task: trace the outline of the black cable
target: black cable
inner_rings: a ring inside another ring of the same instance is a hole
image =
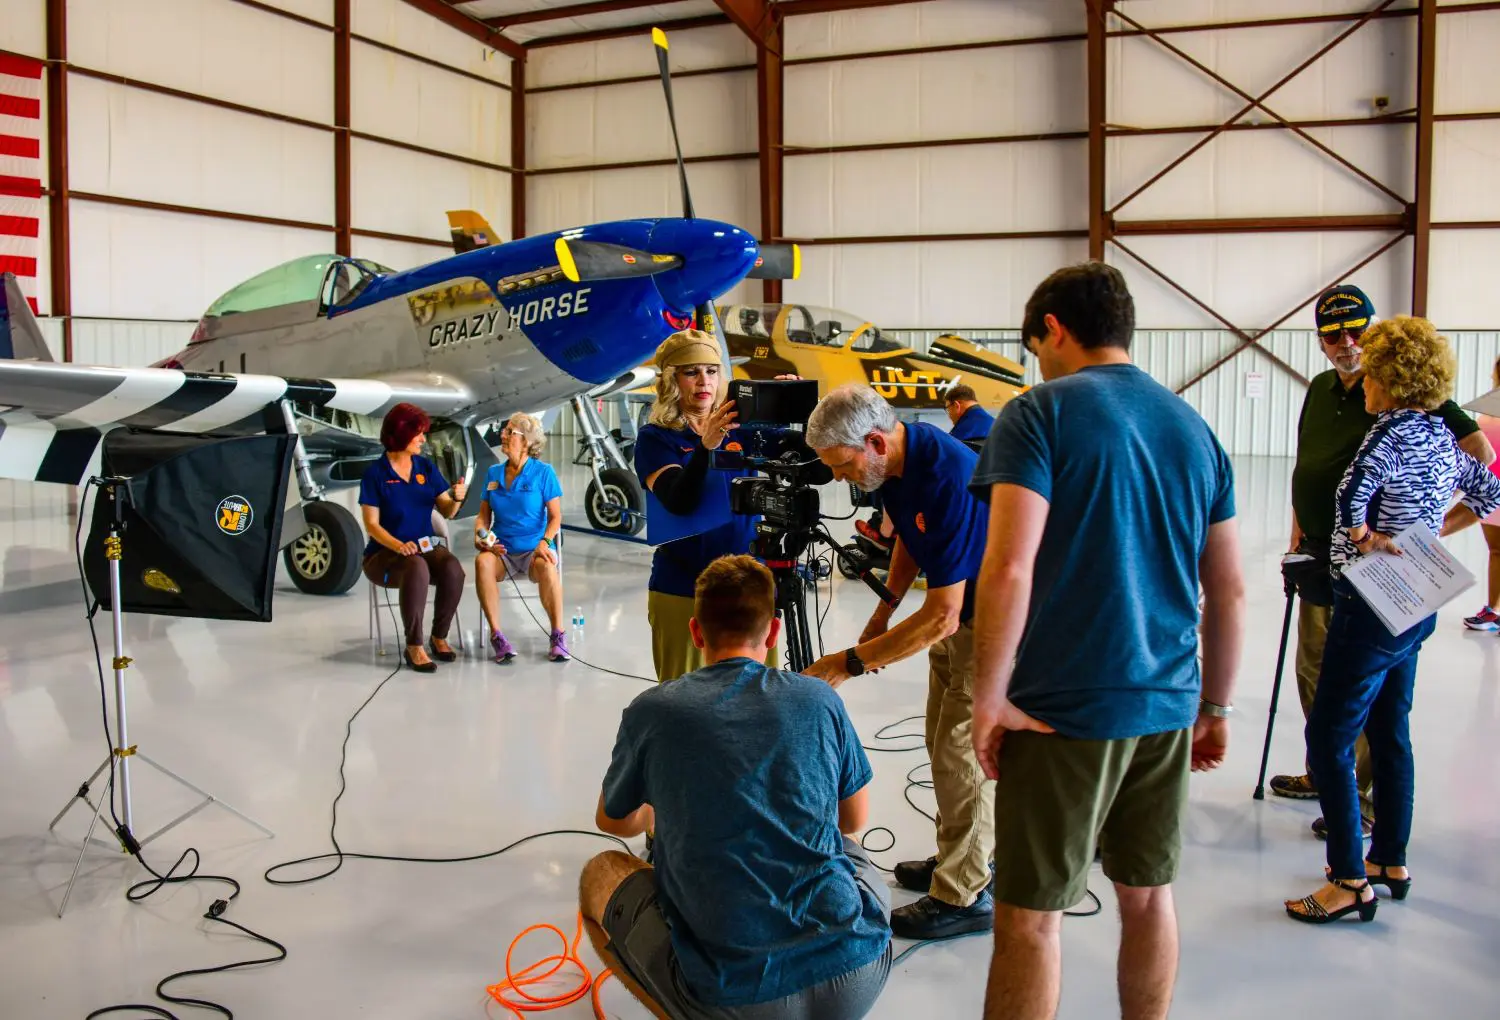
[[[91,601],[82,557],[82,527],[89,490],[103,481],[93,477],[85,487],[75,531],[75,557],[84,598],[85,615],[95,652],[95,661],[101,699],[102,723],[107,745],[109,768],[107,796],[110,815],[120,844],[153,877],[130,886],[125,895],[132,904],[142,902],[167,885],[203,881],[223,883],[232,887],[228,897],[215,900],[203,917],[238,930],[256,940],[276,948],[277,955],[234,962],[213,967],[180,971],[163,978],[156,987],[156,995],[164,1001],[216,1012],[231,1020],[234,1014],[229,1008],[210,1000],[170,995],[165,989],[170,983],[190,977],[222,973],[286,959],[287,951],[285,945],[221,916],[242,891],[238,881],[226,876],[198,874],[202,855],[190,846],[164,874],[157,872],[147,861],[134,835],[119,819],[115,804],[115,747],[118,739],[110,730],[107,702],[107,686],[94,619],[98,603]],[[86,1020],[121,1012],[147,1013],[163,1020],[180,1020],[175,1014],[161,1007],[147,1004],[119,1004],[101,1008],[88,1014]],[[183,875],[177,873],[191,856],[193,864]],[[84,784],[78,794],[85,795],[88,787]]]
[[[892,729],[913,721],[925,720],[925,715],[912,715],[888,724],[878,729],[872,739],[876,741],[885,740],[914,739],[920,742],[912,745],[894,747],[862,744],[863,750],[884,753],[902,753],[914,751],[925,750],[925,734],[900,733],[896,734],[887,733]]]
[[[585,660],[570,649],[569,652],[570,658],[592,669],[624,678],[635,680],[650,684],[657,684],[656,680],[603,667]],[[541,632],[550,639],[551,633],[550,627],[542,623],[532,611],[512,571],[507,571],[507,579],[511,581],[517,596],[523,607]]]

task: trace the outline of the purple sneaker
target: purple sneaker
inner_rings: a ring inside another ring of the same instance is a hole
[[[494,661],[498,663],[507,663],[515,657],[515,650],[508,640],[498,631],[492,634],[491,642],[494,653]]]
[[[571,657],[564,641],[564,633],[559,630],[553,630],[550,637],[550,646],[548,658],[554,662],[562,662],[569,661]]]

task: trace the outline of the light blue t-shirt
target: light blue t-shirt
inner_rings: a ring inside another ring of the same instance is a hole
[[[855,865],[845,852],[838,822],[838,802],[863,789],[873,772],[839,695],[823,682],[740,657],[722,661],[643,692],[625,709],[603,788],[605,813],[621,819],[648,802],[655,809],[655,878],[683,978],[696,1000],[710,1006],[750,1005],[782,998],[866,965],[883,954],[891,936],[878,901],[855,880]]]
[[[562,496],[562,490],[554,470],[550,465],[529,457],[508,488],[505,481],[506,461],[493,465],[486,475],[485,498],[490,508],[492,517],[491,527],[501,545],[514,554],[534,550],[544,537],[548,520],[547,502]]]
[[[1210,526],[1235,516],[1234,479],[1229,460],[1206,422],[1187,403],[1132,364],[1094,366],[1027,391],[1005,405],[982,450],[971,487],[986,501],[993,483],[1017,484],[1046,498],[1050,507],[1035,563],[1029,609],[1008,695],[1017,707],[1075,739],[1117,739],[1182,729],[1196,720],[1201,687],[1198,659],[1199,564]]]

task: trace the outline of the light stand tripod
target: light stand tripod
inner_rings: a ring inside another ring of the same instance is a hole
[[[57,917],[63,916],[88,848],[91,844],[106,849],[133,853],[211,804],[217,804],[273,839],[273,832],[253,819],[156,762],[128,742],[125,673],[132,660],[124,654],[123,613],[121,602],[120,565],[124,524],[123,504],[128,495],[128,479],[121,477],[91,479],[111,501],[112,510],[108,534],[104,542],[108,564],[113,640],[113,667],[116,729],[109,756],[78,789],[49,824],[48,831],[52,832],[72,808],[81,801],[95,810],[62,900]],[[137,840],[133,833],[133,806],[130,768],[133,757],[203,798],[196,805],[144,838]],[[91,785],[113,764],[117,770],[121,809],[116,845],[94,838],[94,832],[105,806],[108,792],[95,804],[89,798]]]

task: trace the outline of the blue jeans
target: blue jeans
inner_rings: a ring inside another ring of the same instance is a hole
[[[1356,739],[1362,731],[1368,741],[1373,767],[1375,819],[1368,861],[1391,867],[1405,866],[1414,801],[1414,765],[1408,725],[1419,649],[1436,628],[1436,615],[1395,637],[1342,577],[1334,583],[1335,602],[1316,692],[1305,730],[1309,761],[1328,829],[1327,859],[1333,878],[1363,879],[1360,805],[1354,772]]]

